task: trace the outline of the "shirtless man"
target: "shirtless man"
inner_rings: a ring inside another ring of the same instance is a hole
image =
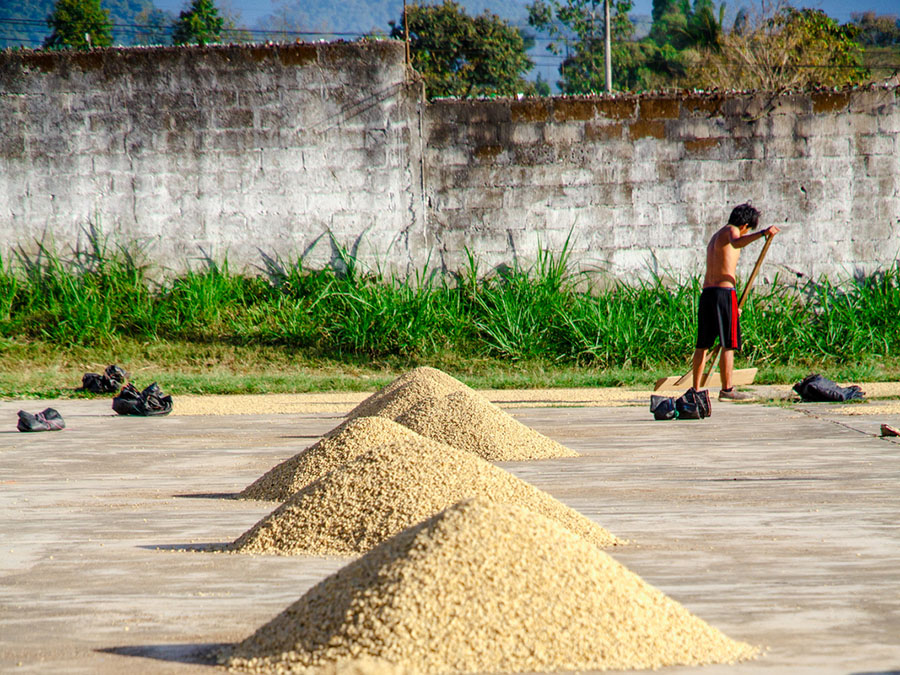
[[[700,297],[698,315],[698,335],[692,363],[693,389],[698,391],[708,352],[718,336],[721,345],[720,372],[722,386],[718,400],[749,400],[752,396],[735,390],[732,384],[734,352],[741,348],[741,339],[738,304],[735,288],[736,280],[736,268],[742,248],[764,236],[768,238],[778,233],[780,228],[773,226],[758,232],[749,232],[757,227],[760,212],[748,204],[741,204],[733,209],[727,224],[715,233],[707,246],[706,271],[703,290]]]

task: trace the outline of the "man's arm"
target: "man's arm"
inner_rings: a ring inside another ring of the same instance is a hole
[[[741,236],[734,237],[734,232],[737,228],[732,227],[730,228],[732,235],[730,243],[735,249],[740,249],[761,238],[764,236],[768,238],[777,234],[780,230],[775,226],[771,226],[763,230],[746,234]]]

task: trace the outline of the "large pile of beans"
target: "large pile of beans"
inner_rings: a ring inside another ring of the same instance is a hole
[[[490,461],[508,461],[574,457],[579,454],[523,424],[476,392],[456,391],[441,397],[428,398],[415,407],[396,418],[398,422],[422,435],[471,452]]]
[[[426,437],[441,441],[458,448],[468,450],[490,461],[510,461],[579,456],[575,452],[519,422],[479,393],[452,377],[435,368],[421,367],[405,373],[361,403],[347,415],[351,419],[366,416],[377,416],[390,418]]]
[[[429,367],[418,367],[403,374],[381,389],[360,403],[347,414],[348,420],[360,417],[380,416],[394,419],[428,398],[439,397],[455,391],[466,391],[476,393],[465,384],[440,370]]]
[[[294,495],[297,491],[366,451],[383,444],[401,440],[421,437],[410,429],[385,417],[362,417],[353,419],[333,430],[318,442],[304,451],[277,465],[238,494],[238,498],[247,499],[285,501]]]
[[[733,641],[636,576],[593,545],[552,520],[528,510],[479,498],[461,502],[397,535],[316,585],[291,606],[221,657],[222,662],[236,669],[262,673],[290,672],[359,657],[381,659],[418,673],[638,669],[730,662],[754,657],[756,650],[748,644]]]
[[[238,538],[228,548],[234,552],[251,553],[356,555],[365,552],[390,537],[465,498],[483,496],[494,502],[519,505],[550,518],[576,535],[597,546],[608,546],[621,543],[605,529],[547,494],[473,454],[429,439],[419,437],[403,439],[373,448],[334,469],[300,491]]]

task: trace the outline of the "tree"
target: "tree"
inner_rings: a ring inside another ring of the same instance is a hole
[[[617,64],[617,82],[621,88],[628,90],[659,90],[675,87],[685,78],[690,62],[691,50],[678,50],[670,44],[666,44],[661,47],[649,38],[636,42],[626,42],[621,47]]]
[[[717,52],[721,49],[722,28],[725,6],[723,2],[717,10],[712,0],[694,0],[693,5],[687,0],[658,0],[653,4],[656,15],[647,39],[624,46],[626,54],[620,58],[619,74],[623,85],[635,89],[659,89],[683,86],[689,70],[705,51]]]
[[[900,44],[900,19],[895,15],[887,15],[877,16],[872,10],[862,13],[851,13],[852,23],[858,28],[858,40],[862,45],[871,46],[888,46]]]
[[[543,79],[541,75],[538,74],[534,83],[535,90],[535,94],[542,97],[551,96],[551,88],[549,83]]]
[[[659,47],[669,43],[679,49],[684,49],[696,47],[716,48],[722,35],[722,24],[724,16],[725,4],[721,4],[717,10],[712,0],[694,0],[693,7],[688,0],[673,0],[667,7],[665,12],[652,23],[650,37]]]
[[[188,10],[181,12],[173,27],[172,39],[174,44],[179,45],[195,43],[202,46],[210,42],[218,42],[221,38],[221,33],[224,26],[224,20],[219,14],[219,10],[212,0],[193,0]]]
[[[102,9],[99,0],[57,0],[51,13],[47,18],[47,23],[52,32],[43,43],[44,48],[53,49],[63,49],[67,48],[84,49],[110,46],[112,42],[111,25],[108,12]]]
[[[747,27],[741,32],[734,30],[722,38],[721,50],[716,53],[707,50],[692,68],[689,76],[694,86],[705,88],[754,89],[781,91],[821,86],[842,86],[861,82],[869,75],[863,64],[863,50],[855,40],[856,30],[854,26],[841,26],[820,10],[785,7]]]
[[[717,14],[712,0],[695,0],[693,7],[687,14],[687,24],[684,31],[679,36],[687,47],[706,49],[718,51],[721,45],[722,25],[724,19],[725,3],[720,4]]]
[[[446,0],[440,5],[408,5],[399,23],[390,22],[392,38],[405,37],[404,19],[408,26],[412,66],[423,76],[428,97],[512,96],[521,93],[531,93],[534,87],[522,77],[533,65],[526,55],[526,44],[520,32],[495,15],[486,12],[477,17],[469,17],[458,3]]]
[[[672,11],[677,5],[677,0],[653,0],[651,14],[652,21],[655,23],[659,21],[664,15]]]
[[[560,67],[561,81],[557,84],[565,94],[585,94],[605,90],[605,23],[604,0],[535,0],[528,8],[530,25],[550,35],[552,39],[547,48],[551,53],[567,55]],[[610,33],[614,42],[612,53],[613,81],[618,86],[621,82],[616,63],[626,57],[627,48],[620,43],[632,36],[633,28],[627,14],[632,8],[632,0],[609,0],[612,4]]]

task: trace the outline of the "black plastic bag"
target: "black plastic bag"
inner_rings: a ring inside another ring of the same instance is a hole
[[[654,395],[651,395],[650,410],[653,414],[656,420],[668,420],[678,418],[678,412],[676,409],[674,398]]]
[[[806,402],[840,402],[864,398],[864,393],[859,386],[841,387],[834,382],[818,374],[811,374],[793,386],[794,391]]]
[[[150,416],[159,415],[166,415],[170,413],[173,407],[172,396],[164,395],[155,381],[142,391],[138,391],[131,383],[126,384],[117,396],[113,398],[112,407],[115,412],[120,415]]]
[[[116,365],[108,365],[103,374],[93,373],[84,373],[82,380],[82,385],[81,389],[93,393],[115,393],[127,382],[127,374],[125,370]]]
[[[702,419],[711,416],[711,404],[708,389],[698,391],[691,388],[675,401],[676,410],[680,419]]]
[[[48,408],[36,414],[29,413],[22,410],[18,411],[18,420],[17,427],[20,432],[28,432],[51,431],[64,429],[66,425],[61,415],[55,409]]]

